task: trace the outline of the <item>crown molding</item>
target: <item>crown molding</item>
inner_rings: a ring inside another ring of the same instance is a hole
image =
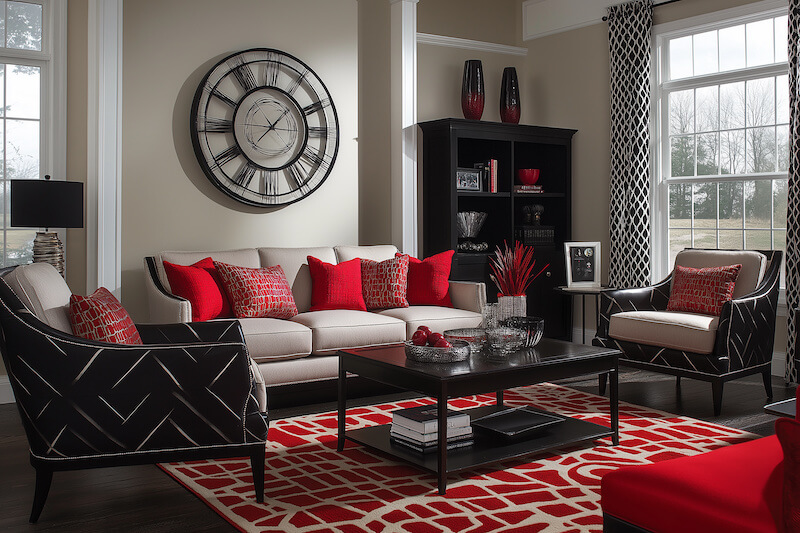
[[[416,36],[418,44],[424,44],[474,50],[520,56],[525,56],[529,53],[527,48],[473,40],[418,32]]]

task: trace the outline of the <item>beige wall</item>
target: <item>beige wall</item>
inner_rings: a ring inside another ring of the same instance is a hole
[[[518,0],[420,0],[417,9],[417,20],[418,32],[510,45],[518,45],[521,41],[521,6]]]
[[[320,1],[316,0],[238,0],[232,3],[215,0],[140,0],[124,3],[123,32],[122,228],[122,300],[135,320],[147,320],[142,263],[143,257],[162,250],[207,250],[259,246],[304,246],[358,243],[358,35],[357,0]],[[215,189],[200,169],[192,149],[189,126],[189,114],[193,95],[204,74],[223,56],[252,47],[274,47],[302,59],[318,74],[330,91],[340,120],[340,147],[334,170],[317,191],[299,202],[281,208],[263,209],[241,205]]]

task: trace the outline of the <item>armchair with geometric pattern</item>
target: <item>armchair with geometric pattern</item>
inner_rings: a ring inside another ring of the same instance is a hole
[[[14,269],[0,272],[0,348],[29,444],[31,465],[36,469],[36,485],[30,521],[35,523],[43,509],[54,471],[227,457],[250,457],[256,501],[264,501],[264,450],[268,426],[266,414],[261,412],[252,367],[238,321],[228,320],[185,324],[137,325],[143,345],[114,344],[83,339],[48,324],[61,302],[47,304],[48,298],[67,287],[54,287],[35,305],[31,305],[30,279],[58,283],[45,266],[30,270],[26,279],[6,282]],[[11,286],[15,286],[28,304],[23,304]]]

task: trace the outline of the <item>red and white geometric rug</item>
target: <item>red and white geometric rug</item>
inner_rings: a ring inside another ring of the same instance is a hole
[[[393,532],[412,533],[456,532],[461,533],[507,532],[543,533],[602,532],[599,488],[602,475],[622,466],[652,463],[683,455],[692,455],[758,437],[750,433],[702,421],[620,403],[620,445],[611,447],[609,438],[598,441],[594,447],[571,448],[555,454],[542,454],[504,462],[449,477],[446,496],[438,495],[435,476],[348,441],[344,452],[336,452],[337,417],[335,411],[271,422],[266,450],[266,472],[265,503],[255,503],[249,460],[234,459],[165,464],[160,466],[237,528],[244,532],[361,533]],[[552,384],[541,384],[505,392],[507,405],[532,404],[546,410],[609,426],[608,399]],[[347,429],[390,422],[390,411],[431,401],[411,400],[348,410]],[[494,395],[482,395],[451,400],[448,406],[458,409],[494,403]]]

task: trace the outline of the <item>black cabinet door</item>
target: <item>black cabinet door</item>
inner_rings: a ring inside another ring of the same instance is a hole
[[[532,282],[527,293],[527,299],[528,315],[541,317],[545,319],[545,336],[566,340],[571,340],[571,307],[568,297],[556,291],[556,287],[566,285],[565,261],[563,251],[555,247],[535,247],[535,253],[536,265],[535,272],[539,271],[543,266],[549,264],[543,273]]]

